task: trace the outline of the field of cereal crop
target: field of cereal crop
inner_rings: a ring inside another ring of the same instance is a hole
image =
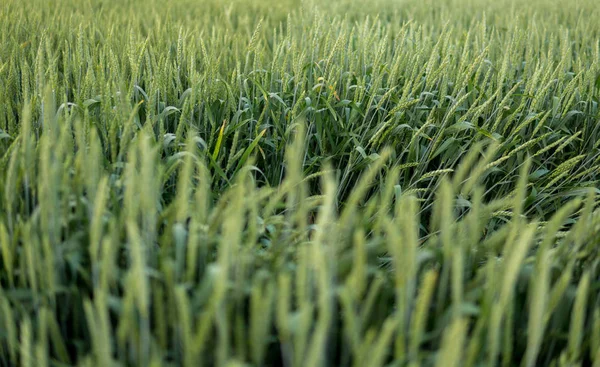
[[[366,367],[600,366],[600,8],[596,0],[330,0],[171,0],[4,0],[0,5],[0,366],[49,367],[76,366],[279,366],[290,367],[349,366]]]

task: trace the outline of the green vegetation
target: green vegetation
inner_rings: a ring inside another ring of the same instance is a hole
[[[595,0],[447,0],[364,1],[220,0],[191,1],[122,0],[3,0],[0,11],[0,365],[5,366],[397,366],[600,366],[600,34],[600,11]]]

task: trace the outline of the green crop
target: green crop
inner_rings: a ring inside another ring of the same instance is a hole
[[[600,9],[594,0],[376,0],[372,1],[212,0],[97,0],[4,0],[0,6],[0,365],[5,366],[466,366],[600,366],[600,21]]]

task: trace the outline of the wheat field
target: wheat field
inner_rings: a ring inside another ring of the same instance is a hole
[[[298,1],[288,0],[59,0],[4,0],[0,5],[0,366],[49,367],[74,366],[306,366],[407,367],[428,366],[589,366],[600,367],[600,7],[595,0],[373,0]]]

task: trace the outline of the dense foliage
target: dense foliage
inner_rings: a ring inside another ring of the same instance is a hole
[[[139,0],[59,1],[3,0],[0,11],[0,365],[13,366],[262,366],[551,366],[600,365],[600,110],[600,12],[595,0],[447,0],[389,0],[363,1]]]

